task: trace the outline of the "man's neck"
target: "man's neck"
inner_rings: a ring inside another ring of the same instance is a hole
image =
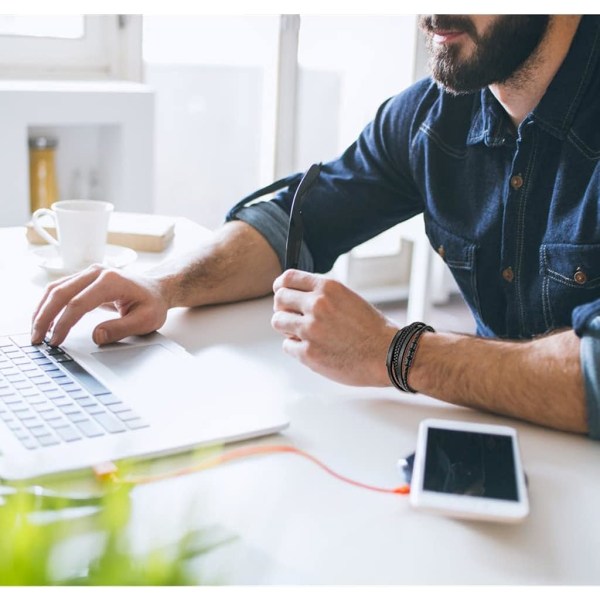
[[[489,89],[507,112],[516,128],[540,101],[565,58],[568,52],[581,18],[577,15],[555,15],[550,22],[546,34],[537,50],[511,79],[501,84],[490,84]]]

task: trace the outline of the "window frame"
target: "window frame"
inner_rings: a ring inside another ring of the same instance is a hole
[[[64,79],[109,80],[120,79],[142,81],[141,52],[141,15],[84,15],[85,37],[72,39],[0,34],[0,79]]]

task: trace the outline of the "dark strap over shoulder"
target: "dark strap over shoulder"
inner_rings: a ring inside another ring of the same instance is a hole
[[[238,202],[228,211],[226,219],[228,221],[234,218],[237,212],[255,200],[261,197],[300,182],[304,174],[300,172],[285,177],[274,182],[256,191],[245,197]]]

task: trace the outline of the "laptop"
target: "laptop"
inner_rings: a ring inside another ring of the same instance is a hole
[[[47,344],[32,347],[29,333],[0,335],[0,480],[15,481],[89,468],[107,461],[174,453],[200,446],[211,446],[275,433],[285,428],[289,423],[282,408],[277,379],[265,364],[244,352],[225,345],[208,347],[195,356],[160,333],[126,339],[100,348],[91,341],[92,316],[74,328],[62,346],[53,348]]]

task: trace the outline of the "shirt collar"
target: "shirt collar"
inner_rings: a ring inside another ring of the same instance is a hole
[[[564,138],[569,130],[579,105],[597,65],[600,57],[600,17],[596,15],[587,15],[582,18],[568,53],[539,104],[532,112],[533,119],[559,138]],[[470,129],[467,139],[467,145],[475,144],[483,141],[487,146],[496,146],[511,143],[514,138],[514,128],[504,110],[487,87],[480,91],[479,102],[474,102],[474,111]]]
[[[512,125],[505,111],[487,87],[479,92],[479,96],[474,103],[474,107],[470,130],[467,137],[467,145],[476,144],[482,142],[489,146],[497,146],[505,144],[508,140],[512,140],[514,136]]]

